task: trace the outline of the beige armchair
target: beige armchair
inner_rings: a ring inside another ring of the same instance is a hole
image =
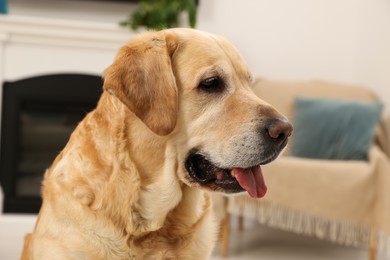
[[[289,149],[275,161],[268,165],[262,167],[268,188],[268,192],[264,199],[254,200],[244,193],[227,199],[227,213],[222,229],[222,254],[226,254],[227,250],[229,223],[229,214],[253,218],[268,226],[277,228],[332,241],[341,244],[359,247],[370,247],[371,259],[375,259],[377,250],[389,250],[390,224],[390,178],[389,145],[382,120],[377,128],[375,141],[368,153],[368,161],[325,160],[301,158],[289,156]],[[377,97],[365,88],[345,85],[321,82],[297,82],[293,83],[262,80],[257,80],[254,85],[254,90],[260,97],[273,105],[293,122],[294,106],[294,100],[296,96],[316,97],[365,101],[378,101]]]

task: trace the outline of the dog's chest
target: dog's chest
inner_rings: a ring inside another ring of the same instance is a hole
[[[160,234],[160,232],[155,232],[148,235],[141,237],[135,238],[131,238],[128,240],[129,250],[129,255],[130,259],[179,259],[182,254],[181,250],[187,247],[191,242],[191,238],[187,236],[176,236],[172,233],[168,238],[166,234]]]
[[[205,212],[198,221],[190,223],[180,222],[177,218],[175,222],[167,221],[166,225],[157,231],[149,232],[139,236],[129,236],[126,241],[127,249],[127,259],[135,259],[133,260],[143,259],[207,259],[214,245],[216,232],[215,233],[216,227],[211,212]]]

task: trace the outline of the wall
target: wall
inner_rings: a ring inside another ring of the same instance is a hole
[[[136,8],[135,4],[117,1],[103,0],[9,0],[9,14],[33,16],[48,18],[52,18],[69,19],[83,21],[95,21],[112,23],[123,20]]]
[[[386,0],[361,0],[361,4],[359,7],[359,18],[358,23],[359,33],[357,41],[358,49],[357,58],[358,56],[358,70],[356,74],[356,78],[360,83],[368,86],[378,93],[388,106],[388,111],[390,111],[390,27],[390,1]]]

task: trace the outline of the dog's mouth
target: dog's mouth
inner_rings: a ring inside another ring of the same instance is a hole
[[[185,162],[185,167],[192,179],[202,186],[213,190],[222,191],[228,193],[237,193],[246,190],[251,197],[256,198],[261,198],[266,194],[267,188],[264,181],[262,170],[260,165],[256,165],[248,168],[243,168],[235,167],[228,169],[219,168],[203,155],[196,152],[191,152]]]

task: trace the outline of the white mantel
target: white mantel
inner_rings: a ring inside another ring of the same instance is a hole
[[[15,80],[24,77],[35,75],[60,72],[80,72],[96,74],[100,74],[112,61],[118,48],[130,39],[134,34],[128,30],[121,28],[116,24],[112,23],[102,23],[30,17],[10,15],[0,16],[0,81],[5,80]]]
[[[119,43],[129,37],[130,31],[122,28],[118,25],[113,23],[102,23],[96,22],[46,18],[31,17],[14,15],[0,15],[0,32],[8,37],[11,42],[28,42],[33,39],[41,36],[49,39],[58,45],[65,46],[63,45],[71,46],[77,43],[84,47],[88,42],[92,41],[92,47],[104,48],[105,47],[110,48],[115,47],[115,44]],[[39,43],[45,43],[44,39],[39,41]],[[63,43],[59,40],[66,40],[67,42]]]

